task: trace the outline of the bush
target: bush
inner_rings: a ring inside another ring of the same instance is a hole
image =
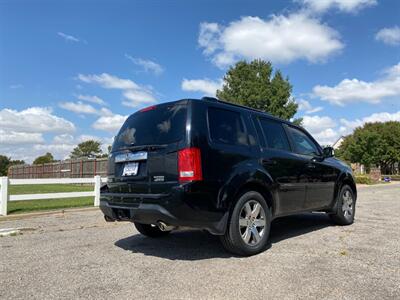
[[[358,176],[354,177],[356,178],[356,183],[359,184],[371,184],[373,183],[370,177],[369,176],[361,175],[363,176]]]

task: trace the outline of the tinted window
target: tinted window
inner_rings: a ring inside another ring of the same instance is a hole
[[[281,123],[272,120],[264,119],[260,119],[260,124],[262,128],[265,138],[268,147],[270,148],[290,151],[290,148],[288,140],[284,129]]]
[[[318,155],[320,154],[318,149],[315,143],[303,132],[295,128],[291,127],[289,127],[289,131],[292,139],[294,148],[294,152],[305,155]]]
[[[227,110],[215,108],[208,108],[208,114],[210,134],[212,141],[220,143],[236,145],[247,145],[247,138],[245,133],[244,126],[241,116],[239,113]]]
[[[182,140],[185,136],[186,122],[186,104],[178,103],[179,104],[167,105],[158,105],[151,109],[136,112],[127,119],[115,139],[113,147],[113,151],[128,146],[168,144]]]

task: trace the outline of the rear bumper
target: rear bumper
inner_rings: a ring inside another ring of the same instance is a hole
[[[208,230],[212,234],[220,235],[225,233],[226,226],[228,218],[228,213],[205,210],[190,204],[190,197],[187,197],[183,191],[174,191],[174,193],[166,195],[164,194],[131,194],[101,193],[100,208],[104,214],[109,220],[122,221],[132,221],[147,224],[154,224],[161,221],[168,225],[189,227]]]

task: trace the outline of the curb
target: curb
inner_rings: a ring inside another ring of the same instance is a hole
[[[0,222],[5,221],[15,220],[32,218],[37,217],[49,215],[50,215],[79,212],[90,211],[100,210],[99,207],[88,207],[84,208],[79,208],[61,209],[49,211],[37,212],[28,213],[11,215],[4,216],[0,216]]]

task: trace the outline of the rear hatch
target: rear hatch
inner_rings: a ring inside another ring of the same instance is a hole
[[[179,101],[177,102],[167,103],[149,107],[136,112],[127,119],[118,134],[115,138],[109,162],[108,177],[109,175],[109,191],[113,193],[158,194],[165,194],[171,191],[171,187],[178,184],[178,150],[186,146],[186,137],[187,101]]]

